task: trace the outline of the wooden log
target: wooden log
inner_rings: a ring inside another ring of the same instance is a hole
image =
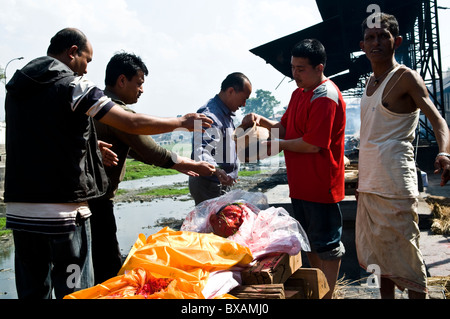
[[[284,283],[296,270],[300,268],[302,264],[301,253],[295,256],[290,256],[286,253],[268,256],[267,256],[258,261],[252,266],[241,272],[242,282],[245,285],[268,284],[277,284]]]
[[[297,287],[286,287],[285,290],[285,298],[288,299],[308,299],[306,295],[304,286],[301,286]]]
[[[285,299],[285,295],[284,288],[283,284],[264,284],[260,285],[242,285],[235,288],[229,293],[239,299]]]
[[[329,290],[328,282],[324,274],[320,269],[312,268],[300,268],[286,281],[284,285],[286,291],[289,291],[288,296],[293,299],[322,299]]]
[[[346,168],[345,173],[345,195],[355,195],[358,183],[358,179],[359,171],[357,170],[350,170]]]

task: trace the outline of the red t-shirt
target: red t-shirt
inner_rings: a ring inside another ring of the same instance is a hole
[[[285,151],[287,174],[291,198],[321,203],[337,203],[345,197],[345,181],[344,152],[345,142],[346,106],[341,93],[337,87],[332,81],[327,79],[313,90],[305,92],[301,88],[293,92],[288,108],[282,118],[281,123],[286,130],[285,140],[301,138],[306,142],[321,148],[319,153],[310,154]]]

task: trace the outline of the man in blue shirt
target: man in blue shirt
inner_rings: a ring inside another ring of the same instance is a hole
[[[236,152],[236,147],[233,135],[235,128],[233,121],[236,112],[240,107],[244,107],[252,91],[252,86],[250,80],[242,73],[237,72],[228,75],[221,85],[221,91],[204,106],[200,108],[197,112],[205,115],[213,121],[211,127],[202,132],[195,132],[193,136],[193,146],[192,159],[199,161],[205,161],[212,164],[216,167],[216,171],[211,177],[189,177],[189,188],[196,205],[206,200],[218,197],[226,193],[235,182],[238,176],[239,167],[239,163]]]

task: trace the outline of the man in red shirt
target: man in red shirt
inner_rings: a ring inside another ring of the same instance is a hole
[[[279,137],[279,151],[284,151],[285,156],[289,189],[295,217],[306,231],[311,245],[311,252],[307,253],[311,267],[322,269],[331,288],[325,298],[331,298],[339,271],[341,258],[346,251],[341,241],[342,229],[342,216],[339,203],[345,196],[344,144],[345,140],[346,106],[340,91],[334,83],[325,77],[324,70],[327,59],[325,49],[319,41],[312,39],[305,39],[293,48],[291,61],[293,77],[299,87],[292,95],[288,108],[280,122],[270,120],[253,113],[246,116],[243,121],[243,126],[250,126],[254,122],[271,130],[272,134]]]

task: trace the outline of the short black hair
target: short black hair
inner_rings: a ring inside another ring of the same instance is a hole
[[[106,85],[113,86],[115,85],[117,80],[120,75],[124,74],[129,81],[140,71],[141,71],[147,76],[149,72],[145,64],[140,57],[132,53],[122,52],[118,52],[111,58],[106,68],[105,83]]]
[[[321,42],[316,39],[304,39],[295,45],[291,52],[292,56],[294,57],[307,58],[312,66],[315,67],[320,64],[326,65],[327,60],[327,56],[325,48]]]
[[[244,90],[245,82],[246,81],[250,82],[251,83],[247,76],[240,72],[236,72],[229,74],[222,83],[221,86],[221,91],[223,92],[227,90],[227,89],[231,87],[237,92],[241,92]]]
[[[74,45],[78,46],[78,54],[80,55],[86,49],[88,40],[83,32],[75,28],[66,28],[59,31],[56,35],[51,38],[49,46],[47,52],[48,55],[57,55],[62,53]]]
[[[369,18],[374,19],[378,19],[381,25],[385,24],[392,35],[392,36],[397,37],[400,35],[399,26],[398,22],[395,16],[386,13],[380,12],[378,12],[366,18],[363,22],[361,28],[362,26],[362,34],[364,39],[365,31],[369,28],[368,24],[368,20]]]

